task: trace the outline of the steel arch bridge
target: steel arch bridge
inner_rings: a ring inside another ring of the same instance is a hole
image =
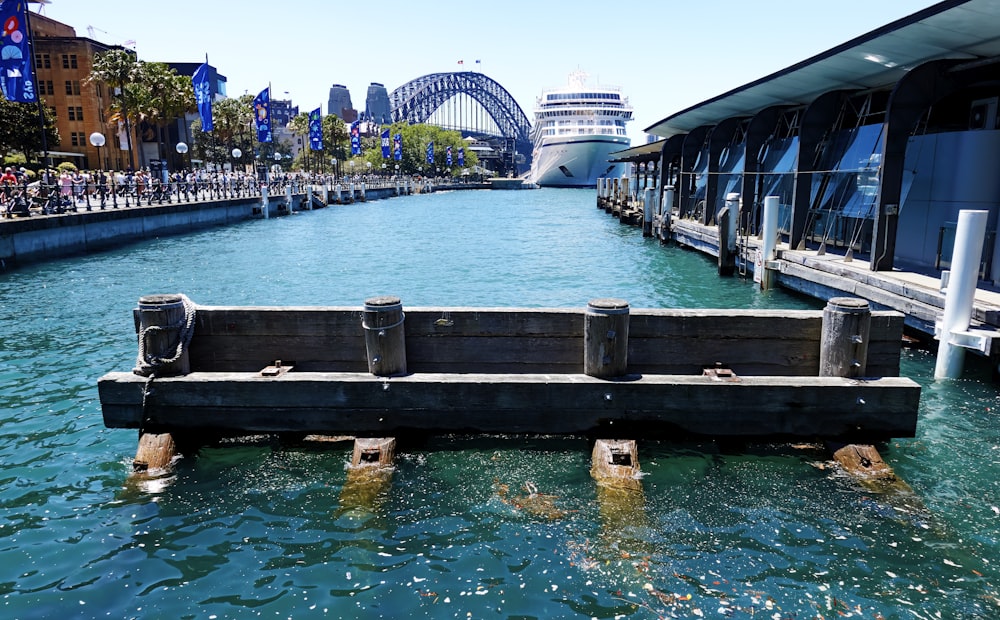
[[[500,84],[483,74],[475,72],[449,72],[429,74],[412,80],[392,91],[389,96],[393,122],[429,123],[460,131],[466,136],[488,139],[501,139],[500,147],[510,150],[509,141],[513,140],[513,150],[523,157],[524,164],[530,164],[532,147],[530,137],[531,126],[528,118],[513,97]],[[472,101],[479,105],[473,108]]]

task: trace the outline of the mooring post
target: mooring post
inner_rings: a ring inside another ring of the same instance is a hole
[[[161,377],[185,375],[191,372],[187,346],[193,329],[193,317],[189,315],[191,310],[182,295],[173,294],[142,296],[135,314],[138,329],[139,353],[136,367],[133,371],[136,375]],[[133,472],[138,473],[168,468],[177,452],[176,443],[171,433],[153,433],[140,429],[139,445],[133,463]]]
[[[261,186],[261,209],[262,215],[264,219],[269,219],[269,203],[268,188],[266,184]]]
[[[655,191],[649,187],[644,190],[643,209],[643,220],[642,237],[648,237],[652,236],[653,220],[654,206],[655,208],[654,199]]]
[[[335,197],[336,195],[335,201],[338,205],[343,203],[342,192],[342,185],[338,183],[334,186]]]
[[[730,276],[735,271],[736,255],[736,244],[739,210],[739,201],[740,195],[736,193],[731,193],[726,195],[725,206],[721,211],[718,218],[719,240],[718,271],[719,275]]]
[[[184,302],[184,296],[177,294],[159,294],[140,297],[135,313],[139,342],[139,357],[134,373],[141,376],[149,376],[154,373],[159,377],[185,375],[190,372],[190,366],[186,340],[191,335],[184,330],[194,328],[187,326],[189,309]]]
[[[390,376],[407,374],[404,327],[404,315],[400,299],[394,296],[379,296],[365,300],[362,324],[364,329],[369,371],[376,376]]]
[[[360,189],[360,201],[365,203],[366,199],[366,183],[362,182],[359,187]]]
[[[871,313],[868,300],[848,297],[836,297],[829,300],[823,312],[820,353],[819,375],[852,378],[865,376],[867,365],[867,357],[871,318]]]
[[[294,211],[293,206],[293,189],[291,184],[286,185],[286,202],[289,215]]]
[[[773,286],[773,271],[769,268],[769,264],[776,259],[776,251],[778,231],[778,218],[779,196],[767,196],[764,200],[764,207],[762,225],[761,259],[755,267],[760,269],[761,273],[759,274],[760,286],[762,290],[770,290]]]
[[[592,453],[592,462],[591,475],[599,484],[617,488],[633,490],[641,490],[641,479],[636,440],[619,439],[600,439],[595,441]]]
[[[311,184],[306,187],[306,206],[304,210],[311,211],[313,207],[312,200],[313,202],[313,188]]]
[[[347,202],[353,203],[355,200],[355,185],[353,182],[348,185]]]
[[[955,334],[967,331],[970,327],[979,275],[982,252],[989,212],[984,210],[960,210],[958,219],[943,313],[935,328],[935,336],[939,341],[934,375],[935,379],[960,379],[964,366],[965,348],[955,343]]]
[[[621,377],[626,374],[627,362],[629,319],[629,305],[626,301],[618,299],[597,299],[589,301],[584,318],[584,372],[589,376],[606,379]]]

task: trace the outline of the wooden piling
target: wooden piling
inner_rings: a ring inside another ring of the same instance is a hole
[[[144,433],[140,434],[139,443],[136,455],[133,460],[133,473],[144,473],[168,469],[177,453],[177,447],[173,437],[170,433]]]
[[[638,459],[637,444],[635,440],[607,439],[600,439],[595,442],[592,452],[592,462],[591,475],[599,485],[632,490],[641,490],[640,468]]]
[[[404,316],[400,299],[394,296],[379,296],[365,300],[362,325],[365,331],[365,340],[369,372],[377,376],[391,376],[407,374],[404,328]]]
[[[617,299],[597,299],[589,301],[584,318],[584,373],[590,376],[607,379],[619,377],[626,375],[627,363],[629,320],[629,306],[626,301]]]
[[[846,297],[836,297],[829,300],[823,312],[823,317],[820,348],[819,376],[864,377],[867,369],[868,346],[871,321],[871,313],[868,301],[863,299]]]
[[[391,481],[396,443],[394,438],[364,438],[360,437],[355,439],[351,463],[347,471],[347,477],[340,493],[340,504],[343,509],[362,508],[369,510],[374,508],[379,496],[384,494]]]

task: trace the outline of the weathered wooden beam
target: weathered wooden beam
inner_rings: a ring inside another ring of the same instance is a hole
[[[708,436],[862,438],[871,441],[893,437],[911,437],[915,434],[920,386],[905,377],[857,380],[835,377],[741,377],[738,382],[716,382],[703,376],[635,375],[626,380],[609,381],[578,374],[520,374],[516,375],[419,373],[388,379],[364,373],[302,373],[295,371],[274,379],[260,377],[258,373],[192,373],[184,377],[157,380],[143,403],[144,380],[130,373],[111,373],[101,378],[98,385],[106,427],[137,429],[142,422],[166,429],[237,429],[252,432],[285,431],[387,436],[404,429],[451,432],[578,434],[598,432],[607,437],[641,429],[644,434],[683,432]]]

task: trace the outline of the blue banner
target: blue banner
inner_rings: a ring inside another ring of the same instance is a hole
[[[434,164],[434,143],[430,142],[426,148],[426,163],[430,164]]]
[[[3,26],[2,37],[0,37],[0,88],[7,101],[34,103],[37,99],[29,47],[29,34],[26,18],[26,0],[1,0],[0,5],[0,22]]]
[[[393,135],[394,143],[394,148],[393,157],[395,161],[402,161],[402,135],[399,133]]]
[[[351,153],[354,157],[362,154],[360,138],[360,121],[354,121],[351,125],[350,132]]]
[[[309,113],[309,137],[310,149],[314,151],[323,151],[322,120],[321,108],[317,108]]]
[[[385,129],[380,135],[381,141],[382,157],[385,159],[389,158],[390,154],[390,133],[388,129]]]
[[[450,145],[446,147],[446,165],[450,167],[450,165],[451,167],[453,162],[452,157],[452,148]]]
[[[199,66],[192,77],[192,82],[195,100],[197,108],[200,118],[203,132],[212,132],[214,128],[213,124],[212,109],[212,100],[211,87],[208,63],[206,62]]]
[[[460,167],[464,167],[464,148],[459,148],[458,151],[458,166]]]
[[[272,141],[271,125],[270,118],[270,86],[259,93],[253,102],[254,114],[258,142],[263,143],[268,143]]]

